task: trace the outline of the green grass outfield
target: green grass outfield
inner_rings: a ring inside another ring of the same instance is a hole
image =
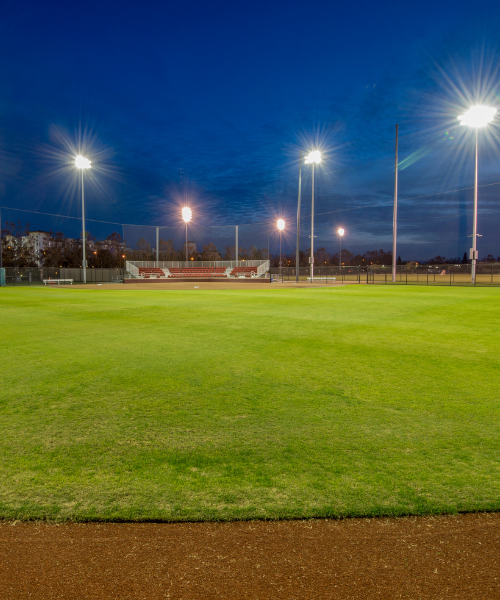
[[[0,404],[0,517],[11,519],[138,520],[180,520],[309,517],[416,514],[500,509],[500,289],[357,286],[317,289],[280,289],[270,286],[269,290],[190,291],[15,288],[0,288],[1,375]]]

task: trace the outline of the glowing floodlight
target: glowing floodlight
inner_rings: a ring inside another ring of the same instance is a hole
[[[312,151],[306,156],[305,161],[306,164],[313,164],[313,163],[317,164],[321,163],[321,152],[318,150],[314,150],[316,151]]]
[[[192,212],[190,208],[189,207],[185,207],[183,208],[182,209],[182,217],[185,223],[186,222],[187,223],[191,220],[192,216]]]
[[[475,169],[474,192],[473,227],[472,236],[471,261],[471,283],[475,286],[476,278],[477,244],[477,212],[478,190],[478,152],[479,134],[478,129],[482,128],[492,121],[497,111],[495,108],[478,105],[472,107],[465,113],[458,117],[461,125],[470,127],[476,129],[475,138]]]
[[[462,126],[466,126],[474,128],[482,128],[492,121],[497,111],[495,108],[485,106],[477,105],[472,107],[464,114],[458,117]]]
[[[282,219],[278,219],[277,224],[278,229],[281,231],[283,231],[285,227],[285,221]]]
[[[75,166],[79,169],[87,169],[91,168],[91,161],[88,159],[78,154],[75,158]]]
[[[345,232],[346,231],[342,228],[339,228],[338,231],[339,236],[343,236]]]

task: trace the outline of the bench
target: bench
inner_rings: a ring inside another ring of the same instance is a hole
[[[73,279],[43,279],[43,281],[44,285],[51,284],[57,284],[64,283],[62,284],[68,283],[73,284]]]
[[[336,277],[328,276],[316,276],[312,278],[313,281],[321,281],[325,280],[327,283],[329,279],[334,282],[336,281]],[[311,281],[311,276],[306,279],[309,281]]]

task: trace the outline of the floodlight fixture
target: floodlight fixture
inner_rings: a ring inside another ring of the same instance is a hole
[[[321,151],[317,150],[313,150],[315,151],[311,151],[306,157],[305,160],[305,164],[320,164],[321,162],[322,157],[321,155]]]
[[[83,176],[84,170],[91,168],[91,161],[88,159],[78,154],[75,158],[75,167],[81,171],[82,214],[82,247],[83,259],[82,263],[83,273],[83,283],[86,283],[86,267],[85,244],[85,216],[84,193],[84,178]]]
[[[75,158],[75,166],[79,169],[90,169],[91,167],[91,161],[88,159],[78,154]]]
[[[191,221],[192,216],[192,212],[190,208],[189,207],[186,207],[182,208],[182,217],[185,223],[187,223]]]
[[[341,270],[341,275],[342,273],[342,237],[345,233],[345,232],[344,228],[340,227],[337,231],[339,238],[340,245],[339,246],[339,266]]]
[[[313,150],[307,154],[305,160],[305,164],[312,164],[312,187],[311,210],[311,225],[310,260],[309,258],[310,266],[310,280],[313,284],[314,274],[314,168],[316,164],[320,164],[322,158],[321,151],[317,150]],[[298,247],[298,241],[297,243],[297,249]],[[298,255],[298,249],[297,251],[297,257]],[[298,274],[297,276],[297,282],[298,280]]]
[[[190,222],[192,217],[192,212],[190,208],[188,207],[183,207],[182,210],[182,217],[185,223],[185,256],[186,264],[188,261],[188,222]]]
[[[473,221],[472,246],[470,250],[471,266],[471,283],[475,286],[476,278],[476,264],[478,256],[477,249],[477,211],[478,189],[478,153],[479,129],[484,127],[492,121],[497,111],[495,108],[479,105],[472,107],[462,115],[458,117],[462,126],[467,126],[475,129],[475,170],[474,193]]]
[[[282,278],[282,233],[285,227],[285,222],[284,220],[280,218],[277,222],[277,226],[279,231],[280,253],[279,267],[280,281]]]
[[[477,105],[472,107],[462,115],[458,116],[461,125],[477,129],[482,128],[492,121],[498,109],[481,105]]]

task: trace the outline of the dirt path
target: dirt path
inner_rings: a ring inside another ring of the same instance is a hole
[[[170,524],[24,524],[0,523],[0,600],[110,599],[131,600],[173,599],[282,600],[358,599],[467,600],[498,600],[500,596],[500,513],[437,517],[387,519],[319,520],[307,521]]]

